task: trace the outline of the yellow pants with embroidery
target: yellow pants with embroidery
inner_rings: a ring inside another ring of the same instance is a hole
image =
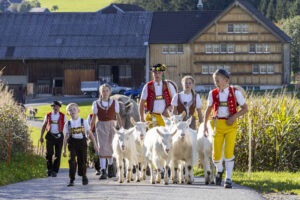
[[[235,121],[233,125],[227,125],[225,119],[218,119],[215,128],[215,120],[212,120],[211,123],[212,128],[215,130],[213,137],[213,151],[212,156],[214,161],[219,161],[222,159],[223,153],[223,146],[225,140],[225,142],[224,154],[225,160],[232,159],[234,156],[234,149],[236,136],[237,128],[237,121]]]
[[[149,112],[146,116],[146,119],[145,120],[150,122],[148,126],[149,129],[154,127],[161,126],[165,126],[165,124],[163,119],[161,115],[159,114],[153,114],[155,113],[151,114]]]

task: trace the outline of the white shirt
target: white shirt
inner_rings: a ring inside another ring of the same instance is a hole
[[[97,100],[93,102],[92,109],[93,114],[97,114],[98,113],[97,104],[103,109],[105,109],[105,106],[107,109],[108,105],[110,106],[112,105],[113,101],[113,99],[111,98],[109,99],[109,105],[108,102],[108,101],[103,101],[102,99],[102,104],[101,106],[100,100]],[[119,113],[119,104],[117,100],[115,100],[115,112],[118,113]]]
[[[165,109],[166,105],[165,100],[163,99],[161,100],[154,100],[153,111],[155,113],[157,113],[162,114]],[[162,89],[163,85],[161,80],[159,84],[159,86],[157,82],[154,82],[155,92],[156,96],[161,96],[162,94]],[[142,91],[141,98],[144,100],[146,100],[148,95],[148,84],[146,84],[143,89]],[[168,82],[168,85],[170,89],[171,97],[172,98],[176,93],[176,91],[174,87],[171,83]]]
[[[73,134],[72,137],[73,138],[77,139],[81,139],[83,138],[83,134],[87,135],[87,131],[90,130],[90,127],[87,121],[83,119],[84,131],[84,133]],[[72,120],[70,120],[71,128],[76,128],[81,127],[81,119],[79,116],[77,120],[70,119]],[[64,126],[64,128],[63,133],[68,136],[69,136],[69,126],[67,121]]]
[[[54,134],[60,133],[59,132],[59,128],[58,123],[59,117],[59,112],[56,113],[56,115],[53,111],[51,114],[51,121],[56,121],[57,123],[57,124],[51,123],[50,128],[50,132]],[[44,119],[44,122],[42,123],[47,123],[47,114]],[[64,114],[64,123],[66,123],[67,119],[67,118]]]
[[[229,112],[229,108],[227,107],[219,106],[217,113],[217,117],[222,118],[228,118],[230,113]],[[219,91],[219,98],[220,102],[227,102],[228,100],[229,90],[228,86],[227,88],[225,88],[223,92]],[[235,90],[235,94],[237,102],[240,106],[244,105],[245,103],[245,99],[242,94],[239,90]],[[208,97],[208,106],[212,106],[213,104],[212,90],[211,92],[210,90]]]
[[[89,114],[87,120],[87,121],[90,126],[92,118],[92,116],[91,118]]]
[[[183,91],[179,93],[180,95],[180,100],[182,103],[185,102],[189,102],[191,101],[193,97],[192,93],[188,94],[185,94]],[[200,109],[202,107],[202,103],[200,97],[200,95],[198,94],[196,94],[196,109]],[[171,105],[172,103],[172,105],[177,107],[178,105],[178,94],[177,94],[173,97]]]

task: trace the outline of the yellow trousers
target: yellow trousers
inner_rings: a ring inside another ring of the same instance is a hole
[[[146,116],[146,119],[145,120],[150,122],[148,126],[149,129],[154,127],[161,126],[165,126],[165,124],[163,119],[161,115],[159,114],[153,114],[155,113],[151,114],[149,112]]]
[[[233,125],[227,125],[225,119],[218,119],[216,125],[214,120],[211,121],[211,125],[215,131],[213,137],[213,151],[212,156],[214,161],[219,161],[222,159],[223,153],[223,146],[225,140],[224,156],[226,160],[234,158],[234,149],[236,136],[237,128],[237,121],[235,121]]]

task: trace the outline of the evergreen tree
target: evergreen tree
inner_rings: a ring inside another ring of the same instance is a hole
[[[267,8],[268,6],[269,0],[261,0],[259,7],[259,11],[264,15],[266,15]]]
[[[274,7],[275,3],[273,2],[276,0],[270,0],[270,1],[267,8],[266,17],[273,21],[274,19],[275,11]]]
[[[276,3],[276,13],[275,17],[276,21],[280,21],[279,20],[287,18],[288,13],[287,12],[286,5],[290,3],[285,0],[277,0]]]
[[[19,12],[27,12],[32,8],[36,7],[40,7],[41,6],[39,1],[38,0],[34,0],[28,1],[30,0],[26,0],[24,1],[20,4],[20,5],[18,9]]]
[[[293,16],[295,16],[300,15],[300,0],[296,0],[294,3],[293,10]]]

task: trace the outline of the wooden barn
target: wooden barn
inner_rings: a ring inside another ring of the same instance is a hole
[[[76,95],[81,94],[80,87],[81,81],[92,81],[96,80],[116,82],[120,85],[133,87],[138,86],[144,81],[146,74],[145,68],[147,44],[149,37],[152,17],[152,13],[143,11],[115,13],[109,13],[109,10],[104,14],[100,12],[88,13],[4,13],[0,14],[0,68],[3,72],[2,78],[12,87],[22,85],[33,84],[35,89],[35,94],[55,94]]]
[[[216,69],[221,68],[228,70],[231,74],[231,83],[240,85],[247,89],[270,89],[279,87],[290,82],[290,45],[291,39],[250,4],[244,0],[235,0],[229,7],[222,11],[202,11],[154,12],[153,17],[149,41],[149,51],[150,65],[158,63],[163,63],[168,66],[166,74],[166,78],[174,80],[179,84],[181,79],[184,75],[192,75],[196,80],[196,90],[208,90],[214,87],[212,74]]]

